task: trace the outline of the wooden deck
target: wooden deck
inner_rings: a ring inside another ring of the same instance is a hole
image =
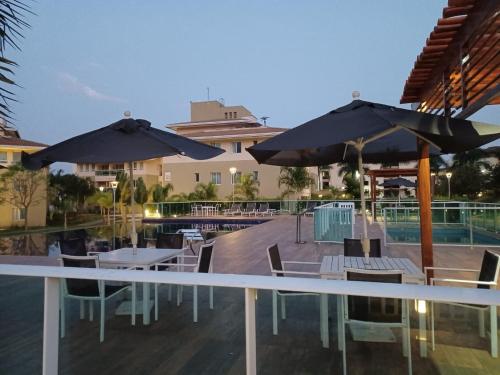
[[[161,288],[160,303],[160,319],[149,326],[130,326],[130,318],[113,316],[113,308],[119,301],[108,303],[105,342],[99,345],[98,321],[79,320],[76,302],[70,310],[66,339],[60,340],[60,374],[241,374],[245,373],[244,297],[243,290],[215,289],[215,310],[208,309],[208,292],[202,288],[199,293],[199,324],[192,323],[191,288],[185,288],[184,303],[179,307],[167,301],[165,288]],[[341,353],[337,349],[335,299],[330,297],[330,349],[322,349],[319,332],[319,309],[317,298],[311,296],[292,298],[287,302],[287,321],[279,321],[279,336],[272,336],[271,292],[258,293],[257,310],[257,357],[259,374],[342,374]],[[0,374],[38,374],[41,370],[43,299],[43,283],[41,279],[19,278],[0,276]],[[217,238],[214,272],[269,275],[269,267],[265,252],[266,247],[274,243],[279,244],[283,259],[292,260],[318,260],[325,255],[338,255],[343,248],[339,245],[317,245],[312,242],[312,218],[303,220],[303,238],[307,244],[294,244],[295,217],[283,216],[266,223]],[[467,312],[442,308],[443,315],[437,322],[437,347],[435,352],[429,351],[429,358],[420,358],[416,339],[417,331],[412,331],[412,353],[414,374],[500,374],[500,359],[493,359],[489,354],[489,340],[478,336],[477,317]],[[372,343],[354,342],[348,337],[348,365],[350,374],[406,374],[406,360],[402,355],[400,333],[395,331],[397,343]],[[464,248],[435,247],[435,264],[444,266],[479,267],[483,251]],[[402,246],[382,250],[384,255],[408,257],[420,265],[420,254],[418,246]],[[48,258],[1,257],[0,262],[51,264]],[[370,236],[381,237],[381,231],[377,224],[370,226]],[[414,313],[412,327],[418,327]]]

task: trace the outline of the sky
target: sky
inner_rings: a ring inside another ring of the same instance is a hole
[[[20,64],[15,73],[17,102],[12,105],[16,125],[23,138],[51,144],[122,119],[124,111],[129,110],[134,118],[143,118],[160,128],[169,123],[189,121],[189,102],[207,100],[207,87],[210,87],[210,100],[223,98],[227,105],[245,105],[256,117],[269,116],[268,126],[293,127],[351,101],[351,92],[358,89],[362,99],[398,106],[405,81],[430,32],[441,15],[447,0],[378,0],[282,1],[265,0],[243,1],[172,1],[90,0],[82,1],[44,0],[30,3],[34,14],[26,17],[32,28],[25,30],[20,52],[9,50],[7,55]],[[471,118],[499,124],[500,108],[491,106]]]

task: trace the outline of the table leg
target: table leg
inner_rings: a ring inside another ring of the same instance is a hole
[[[321,294],[320,297],[320,314],[321,336],[324,348],[329,348],[329,344],[328,315],[328,295],[326,294]]]
[[[150,323],[150,283],[143,282],[143,324],[145,325],[149,325]]]
[[[342,342],[343,344],[343,330],[344,328],[342,324],[342,313],[343,315],[342,306],[342,298],[344,298],[340,295],[336,295],[337,302],[336,306],[337,314],[337,326],[338,342],[338,346],[339,352],[343,350]]]

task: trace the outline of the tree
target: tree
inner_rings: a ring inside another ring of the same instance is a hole
[[[235,194],[241,195],[248,200],[254,200],[258,194],[260,182],[254,178],[254,174],[249,173],[248,174],[242,175],[239,183],[235,187]]]
[[[49,193],[49,203],[54,204],[58,203],[53,199],[58,199],[61,194],[63,194],[74,202],[77,206],[81,206],[85,202],[87,197],[95,193],[95,188],[91,180],[87,178],[82,178],[73,174],[63,174],[63,170],[59,170],[56,174],[50,173],[48,177],[49,181],[49,190],[54,189],[58,193],[54,194]]]
[[[441,169],[446,169],[448,166],[447,162],[444,160],[442,156],[438,155],[431,155],[429,158],[430,168],[431,172],[433,172],[437,174]]]
[[[476,164],[466,164],[460,165],[453,168],[453,174],[450,181],[451,193],[455,195],[466,195],[470,199],[475,199],[484,187],[486,182],[484,176],[481,172],[480,166]]]
[[[208,184],[200,183],[197,184],[194,192],[189,194],[189,200],[216,200],[217,198],[217,187],[214,183],[210,182]]]
[[[346,194],[348,194],[353,198],[359,199],[360,197],[360,191],[359,180],[352,174],[346,174],[343,179],[346,188],[345,189]]]
[[[305,167],[281,167],[280,173],[278,181],[278,186],[280,187],[284,185],[286,188],[282,196],[286,196],[295,193],[297,194],[314,184],[314,179],[310,175],[308,171]]]
[[[339,177],[348,174],[350,174],[354,176],[356,172],[358,172],[358,161],[348,160],[343,162],[337,163],[338,167],[339,165],[338,175]]]
[[[139,177],[136,181],[134,196],[135,203],[141,205],[141,212],[143,211],[143,207],[144,203],[146,203],[148,199],[148,192],[142,177]]]
[[[0,32],[0,81],[2,84],[0,87],[0,117],[7,119],[11,118],[10,114],[12,113],[9,107],[9,102],[16,100],[13,98],[14,94],[5,87],[16,85],[13,80],[6,75],[14,75],[12,68],[18,65],[15,62],[5,57],[5,48],[9,46],[16,50],[21,50],[17,41],[23,37],[22,32],[25,28],[29,28],[29,24],[25,20],[25,14],[33,14],[24,3],[18,0],[0,0]]]
[[[28,228],[29,212],[30,207],[36,206],[46,200],[46,186],[47,180],[44,170],[36,171],[27,170],[19,164],[15,164],[10,166],[5,173],[0,176],[0,181],[3,186],[1,193],[3,199],[23,212],[25,218],[24,225],[25,231]]]
[[[482,169],[490,170],[491,168],[490,164],[486,160],[482,160],[489,156],[485,152],[485,151],[479,148],[477,148],[472,150],[461,152],[454,155],[453,158],[452,169],[462,166],[467,165],[476,165]]]
[[[163,186],[160,184],[156,184],[151,187],[149,192],[151,200],[156,203],[166,201],[170,193],[173,189],[173,185],[169,183],[167,183],[167,184]]]

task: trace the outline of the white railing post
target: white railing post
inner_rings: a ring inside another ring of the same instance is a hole
[[[58,278],[46,277],[44,284],[44,320],[43,343],[43,360],[42,375],[56,375],[58,372],[58,360],[59,338],[59,314],[60,294],[59,289],[60,283]]]
[[[246,343],[246,375],[256,375],[256,324],[255,309],[256,289],[249,288],[245,288],[245,321]]]

